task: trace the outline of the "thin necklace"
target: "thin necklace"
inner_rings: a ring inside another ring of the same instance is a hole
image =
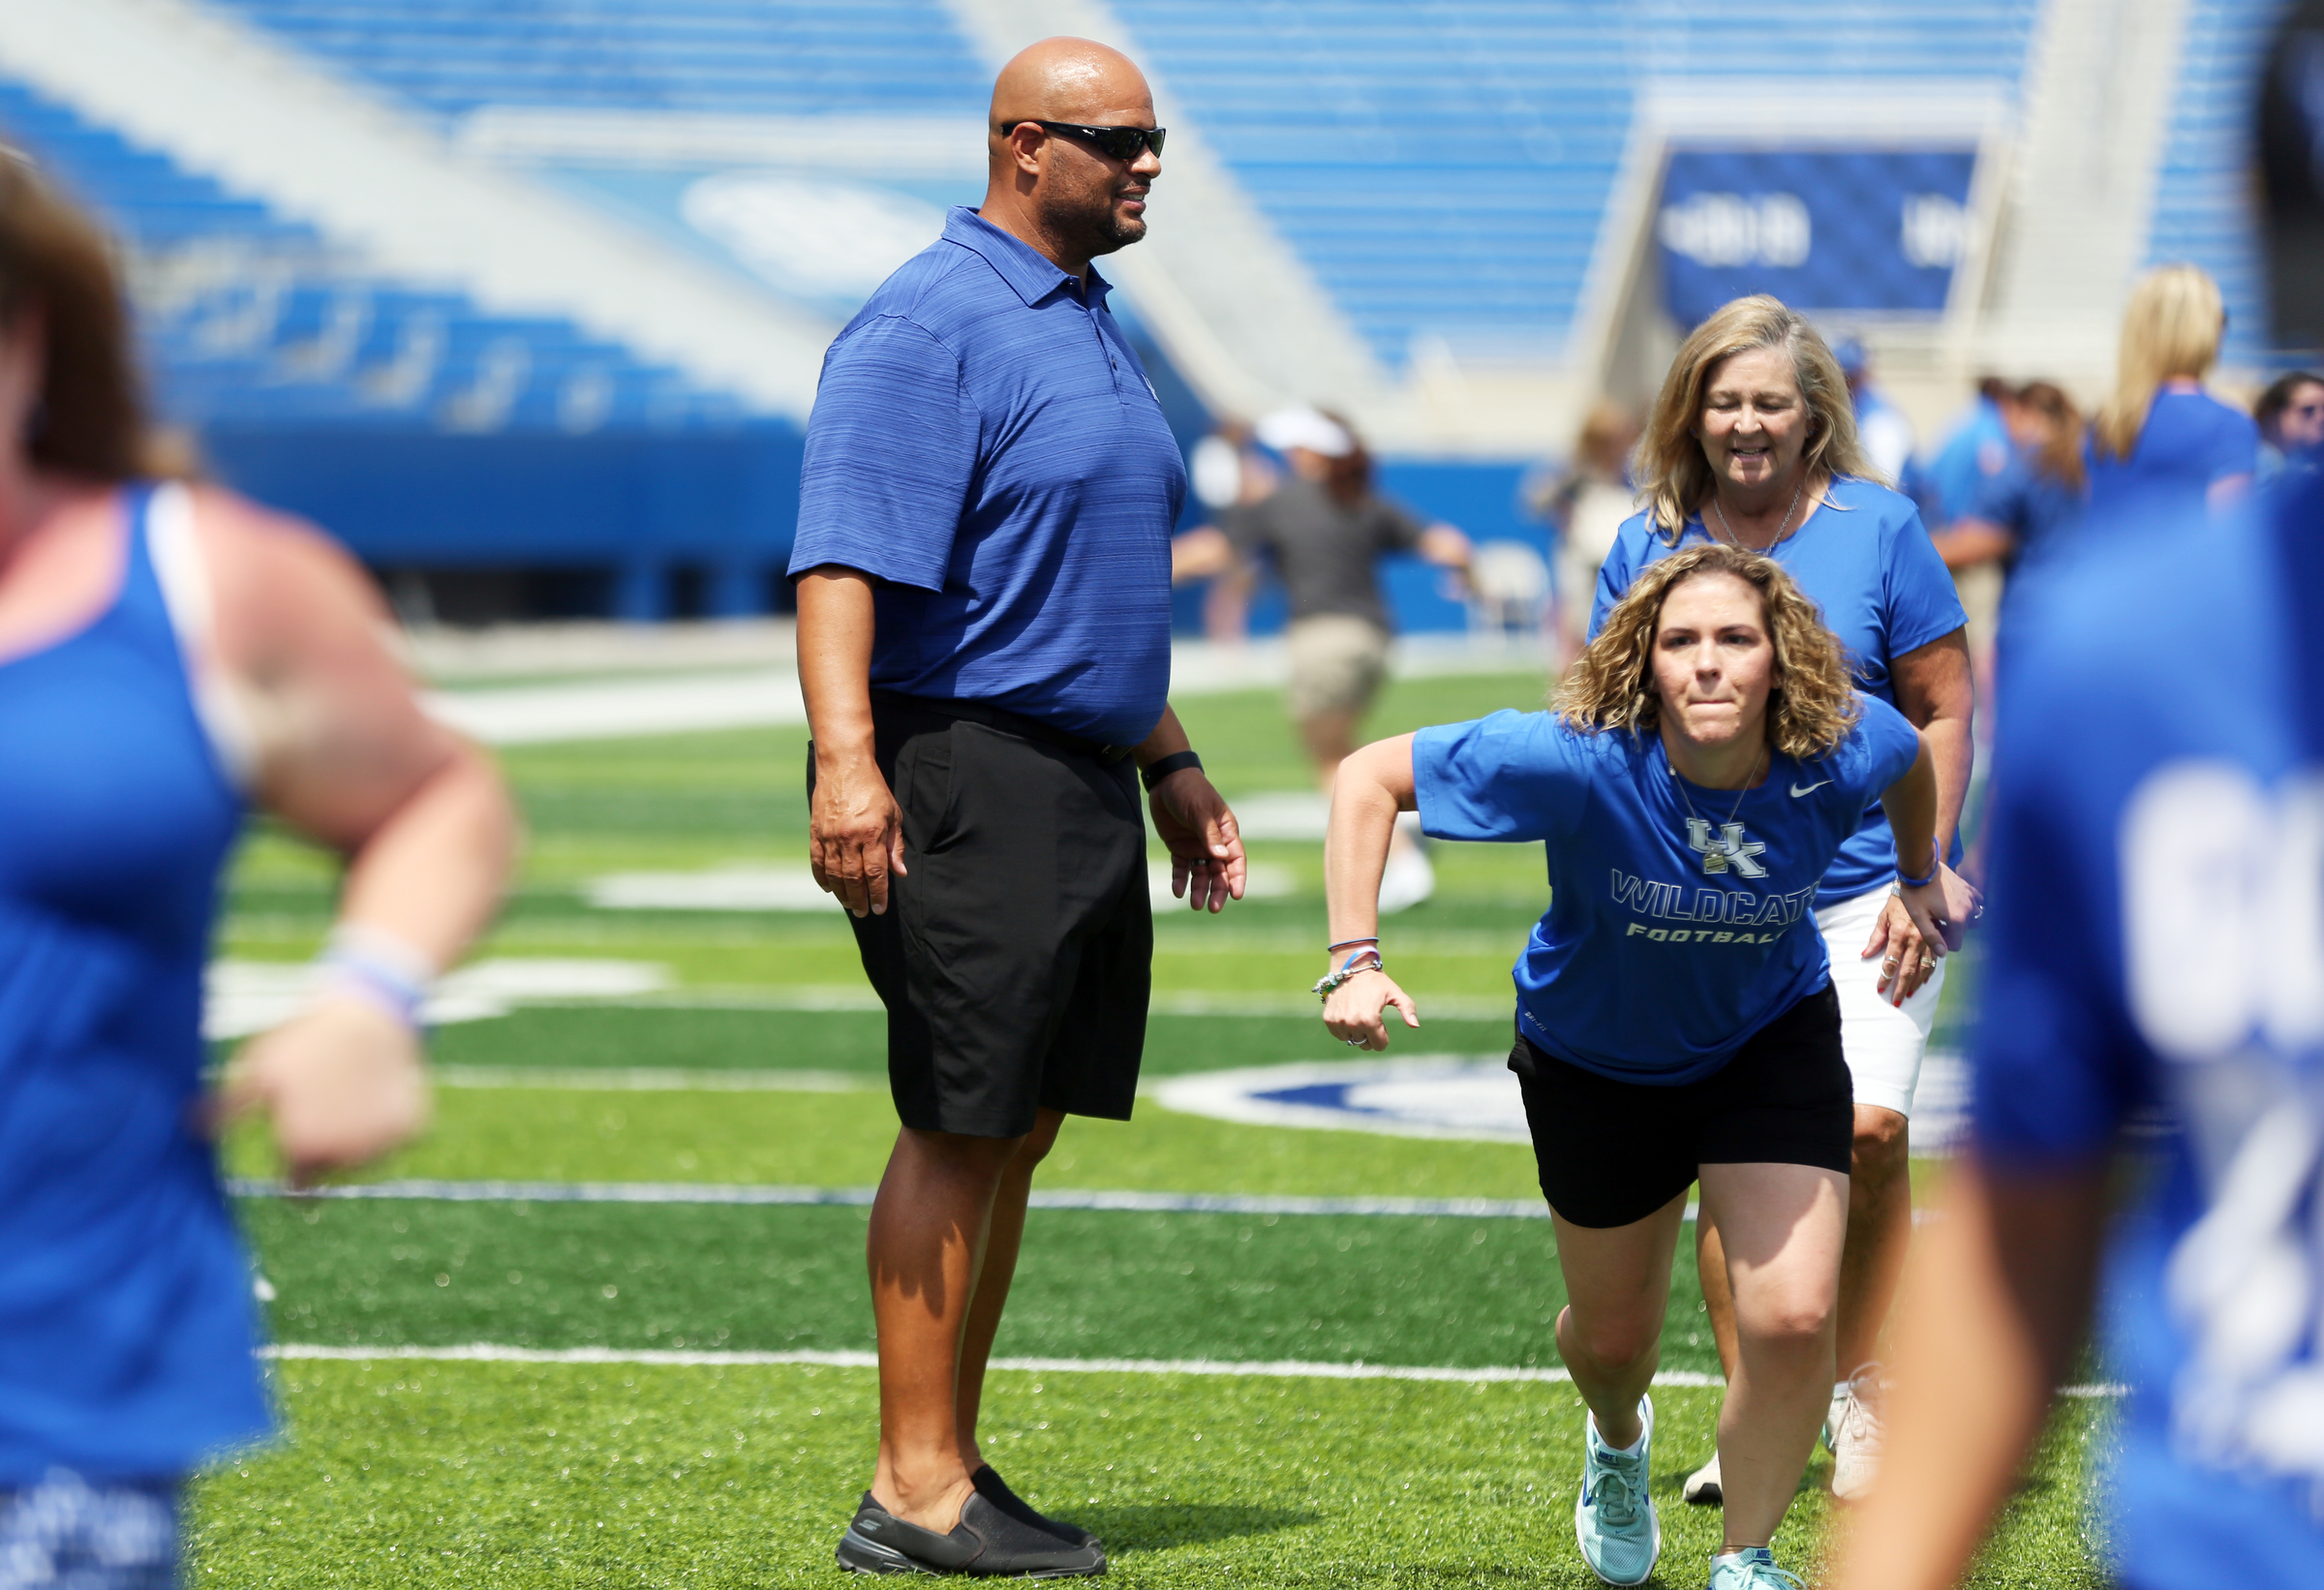
[[[1791,513],[1795,510],[1804,487],[1807,472],[1803,466],[1801,477],[1777,532],[1763,551],[1769,551],[1787,535]],[[1753,551],[1763,550],[1745,548],[1728,521],[1714,486],[1712,507],[1718,518],[1729,544],[1738,550]]]
[[[1733,827],[1743,800],[1748,795],[1767,749],[1764,744],[1755,759],[1721,832]],[[1727,871],[1730,858],[1728,849],[1714,843],[1703,851],[1703,869],[1706,873],[1721,873]],[[1703,822],[1694,806],[1685,780],[1670,762],[1666,748],[1666,764],[1681,795],[1691,818],[1697,823]]]

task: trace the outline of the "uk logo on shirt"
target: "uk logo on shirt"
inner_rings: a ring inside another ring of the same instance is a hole
[[[1702,870],[1707,874],[1724,874],[1731,871],[1743,878],[1756,879],[1766,876],[1766,868],[1756,859],[1766,851],[1764,842],[1746,840],[1744,825],[1738,821],[1720,824],[1716,836],[1708,819],[1690,817],[1686,823],[1690,847],[1702,855]]]

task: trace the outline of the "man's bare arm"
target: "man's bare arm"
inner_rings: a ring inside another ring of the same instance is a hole
[[[888,905],[889,874],[906,875],[899,809],[876,764],[869,676],[875,624],[872,583],[869,575],[843,566],[826,565],[805,573],[797,583],[799,672],[813,742],[815,785],[810,805],[810,859],[816,881],[858,916],[884,913]]]

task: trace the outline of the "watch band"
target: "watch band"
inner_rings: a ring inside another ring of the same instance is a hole
[[[1201,771],[1203,764],[1198,754],[1189,749],[1157,759],[1140,768],[1140,776],[1145,789],[1150,793],[1162,780],[1179,771],[1190,768]]]

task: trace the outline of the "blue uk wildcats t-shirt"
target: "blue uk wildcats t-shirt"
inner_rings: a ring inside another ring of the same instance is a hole
[[[1552,902],[1514,967],[1521,1030],[1545,1053],[1613,1080],[1668,1086],[1694,1082],[1718,1070],[1762,1026],[1829,980],[1823,942],[1810,915],[1819,880],[1869,803],[1911,769],[1919,749],[1916,731],[1885,702],[1859,694],[1860,721],[1833,750],[1807,762],[1776,754],[1764,781],[1748,791],[1697,789],[1674,776],[1658,734],[1578,733],[1549,713],[1504,711],[1479,720],[1420,730],[1413,750],[1420,817],[1427,834],[1444,840],[1544,842]]]
[[[2100,1173],[2133,1114],[2159,1108],[2165,1125],[2140,1205],[2117,1224],[2101,1295],[2106,1374],[2129,1385],[2104,1495],[2115,1580],[2135,1590],[2200,1584],[2280,1590],[2324,1584],[2324,696],[2311,660],[2324,626],[2324,480],[2213,523],[2186,498],[2156,524],[2101,520],[2068,557],[2034,575],[2003,639],[1986,987],[1973,1066],[1972,1129],[1980,1157],[2002,1174]]]
[[[1844,476],[1832,480],[1822,505],[1794,532],[1768,551],[1821,611],[1826,625],[1848,651],[1857,687],[1893,708],[1892,660],[1965,627],[1967,619],[1955,586],[1910,498],[1872,482]],[[1614,606],[1645,567],[1675,551],[1712,540],[1699,516],[1689,521],[1676,545],[1667,544],[1643,512],[1625,522],[1603,566],[1589,633],[1595,638]],[[1857,830],[1836,855],[1816,898],[1820,908],[1885,885],[1896,868],[1893,838],[1877,801],[1863,809]],[[1958,866],[1962,844],[1956,832],[1947,862]],[[1910,858],[1916,869],[1927,859]]]

